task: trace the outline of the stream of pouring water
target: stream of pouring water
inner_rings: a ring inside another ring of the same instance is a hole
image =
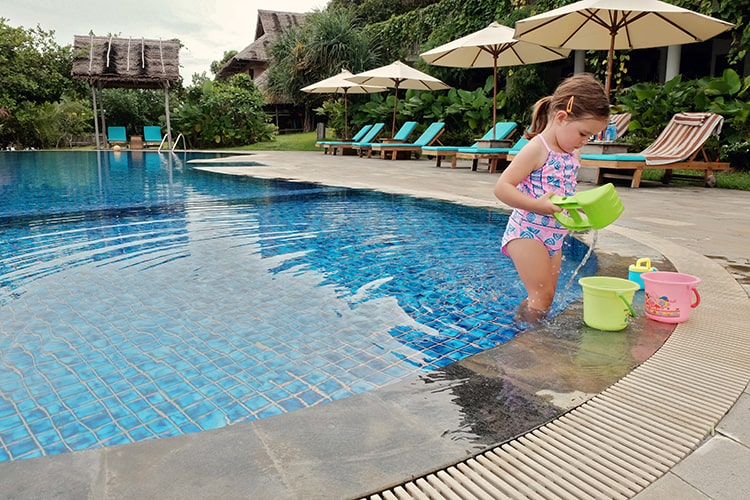
[[[586,253],[579,264],[574,271],[570,276],[562,292],[561,293],[561,297],[565,297],[569,290],[574,280],[578,273],[581,269],[586,263],[592,254],[597,242],[598,238],[598,230],[594,229],[592,241]]]

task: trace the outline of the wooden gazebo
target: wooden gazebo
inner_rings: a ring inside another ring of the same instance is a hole
[[[87,80],[91,86],[95,121],[96,147],[100,150],[100,137],[97,104],[97,92],[104,88],[164,89],[165,94],[166,136],[171,150],[172,144],[169,102],[169,88],[171,83],[179,80],[179,40],[174,39],[166,40],[122,38],[87,35],[74,37],[74,55],[72,71],[72,77]],[[103,108],[100,115],[102,132],[107,131]]]

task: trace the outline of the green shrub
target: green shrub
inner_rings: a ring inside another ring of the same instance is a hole
[[[273,139],[276,127],[270,123],[271,119],[263,110],[264,98],[247,74],[236,74],[227,82],[204,82],[202,86],[189,93],[187,101],[177,112],[174,119],[175,129],[182,133],[192,147],[232,147]]]
[[[746,141],[741,141],[723,145],[721,148],[721,158],[727,161],[729,161],[733,169],[741,171],[750,171],[750,142]]]

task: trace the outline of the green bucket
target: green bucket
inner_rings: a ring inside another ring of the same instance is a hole
[[[560,224],[573,231],[581,231],[589,229],[602,229],[615,221],[624,211],[624,207],[612,183],[608,183],[593,189],[579,192],[572,196],[563,197],[554,195],[549,199],[561,208],[566,209],[562,212],[557,212],[553,214]]]
[[[583,312],[585,324],[593,328],[608,331],[618,331],[624,329],[628,324],[629,318],[636,316],[631,304],[635,292],[641,288],[638,284],[626,279],[611,277],[593,276],[578,279],[583,291]]]

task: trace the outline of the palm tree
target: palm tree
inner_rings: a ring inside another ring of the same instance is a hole
[[[267,90],[275,99],[305,105],[305,130],[312,130],[310,110],[330,96],[303,93],[300,89],[315,82],[322,80],[338,73],[343,69],[356,73],[376,66],[378,61],[372,44],[364,34],[352,11],[348,9],[327,9],[313,12],[302,27],[285,31],[273,45],[270,50],[271,59],[268,71]]]

